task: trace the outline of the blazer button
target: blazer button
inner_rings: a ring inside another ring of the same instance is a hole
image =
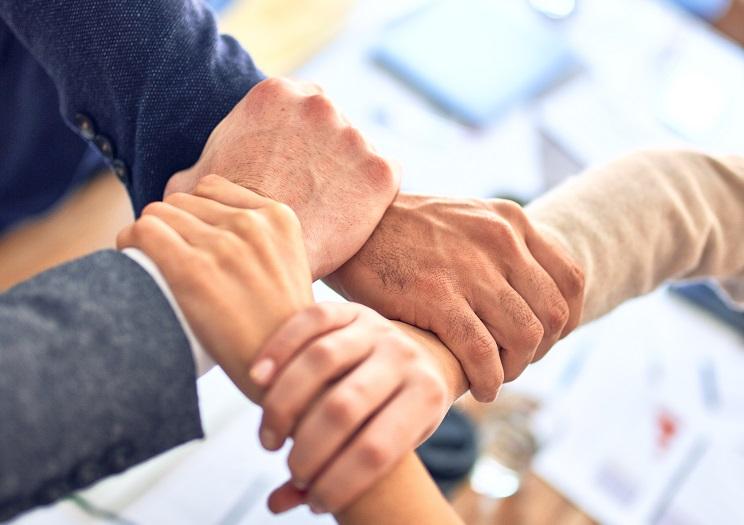
[[[128,444],[122,444],[112,448],[108,453],[107,456],[108,463],[113,472],[117,473],[123,471],[131,465],[131,461],[134,454],[134,451],[132,446]]]
[[[113,147],[110,141],[106,136],[102,135],[96,135],[93,140],[94,143],[97,148],[106,159],[110,161],[114,159],[114,152]]]
[[[83,113],[77,113],[74,117],[74,123],[83,138],[91,140],[95,137],[96,133],[95,127],[91,118]]]
[[[112,162],[113,169],[116,176],[125,186],[129,184],[129,171],[125,163],[121,159],[117,159]]]

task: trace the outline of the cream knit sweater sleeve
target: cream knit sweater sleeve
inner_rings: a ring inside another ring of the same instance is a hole
[[[606,313],[624,301],[651,291],[666,280],[713,276],[738,282],[744,275],[744,157],[714,157],[690,151],[654,151],[635,154],[574,178],[532,203],[526,210],[536,226],[554,237],[584,269],[586,278],[584,322],[590,321]]]

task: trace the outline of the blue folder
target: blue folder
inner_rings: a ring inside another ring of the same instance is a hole
[[[671,286],[672,291],[707,311],[725,322],[743,334],[744,334],[744,313],[739,311],[734,310],[728,307],[713,288],[706,283],[696,283],[692,284],[680,284]]]
[[[373,50],[373,59],[412,86],[447,112],[468,124],[482,126],[493,120],[515,103],[539,93],[572,70],[576,63],[570,48],[553,24],[528,6],[527,2],[510,0],[440,0],[399,21],[385,31],[381,40]]]

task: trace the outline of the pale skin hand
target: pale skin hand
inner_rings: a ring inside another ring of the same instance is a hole
[[[260,436],[263,444],[270,450],[277,450],[291,434],[295,439],[288,461],[293,480],[278,490],[277,500],[296,501],[301,497],[318,513],[342,509],[381,478],[407,453],[427,438],[440,423],[449,405],[450,396],[439,364],[423,346],[398,330],[392,323],[366,307],[353,304],[328,303],[313,306],[295,315],[272,336],[260,353],[251,373],[254,381],[267,389],[262,401],[264,413]]]
[[[161,269],[200,340],[245,394],[256,402],[261,398],[261,391],[247,373],[256,351],[283,322],[312,301],[309,273],[302,249],[297,221],[287,208],[231,184],[220,177],[209,176],[195,188],[195,196],[179,194],[168,197],[168,202],[151,205],[140,220],[119,235],[119,248],[137,247],[149,255]],[[447,506],[414,456],[410,456],[380,483],[341,512],[339,519],[344,523],[372,523],[375,515],[375,502],[385,500],[392,504],[402,493],[400,487],[408,485],[407,494],[418,493],[417,504],[402,499],[396,503],[396,510],[386,513],[391,520],[396,516],[400,523],[408,523],[411,516],[424,516],[435,508]],[[466,381],[454,371],[459,366],[446,349],[433,343],[435,338],[406,327],[420,341],[427,342],[439,358],[435,363],[443,375],[448,373],[448,390],[466,389]],[[459,523],[444,519],[455,515],[450,511],[433,513],[431,523]],[[279,504],[285,506],[287,493],[278,492]],[[251,290],[245,283],[257,283]],[[248,310],[254,317],[245,316]]]
[[[352,259],[325,280],[328,284],[348,299],[370,306],[386,317],[404,322],[435,333],[450,349],[466,371],[474,398],[488,402],[495,398],[502,383],[517,378],[528,364],[542,358],[553,345],[578,325],[583,307],[583,275],[581,270],[560,248],[534,229],[518,204],[503,200],[449,199],[407,195],[400,195],[386,213],[370,239]]]
[[[316,85],[275,78],[262,81],[248,93],[213,131],[197,163],[189,169],[175,174],[166,186],[166,195],[175,192],[190,192],[201,178],[211,173],[224,174],[229,180],[265,196],[288,205],[295,211],[303,228],[303,238],[315,280],[330,273],[357,252],[369,237],[398,191],[399,177],[389,163],[377,154],[356,129],[352,127]]]
[[[415,455],[410,451],[391,471],[347,506],[335,512],[336,518],[341,525],[375,525],[382,523],[389,525],[407,525],[413,523],[425,523],[429,525],[460,525],[462,522],[443,497]],[[433,362],[439,370],[439,375],[444,378],[448,395],[446,404],[450,406],[454,401],[468,390],[468,381],[458,361],[435,335],[400,322],[391,322],[395,327],[415,341],[430,354]],[[307,502],[307,495],[288,484],[271,494],[268,506],[275,512],[282,512]]]
[[[463,521],[457,515],[436,486],[415,454],[409,453],[392,472],[350,506],[335,515],[340,525],[408,525],[415,524],[438,525],[462,525]]]
[[[312,304],[311,278],[298,220],[288,207],[265,198],[216,176],[209,176],[200,181],[192,194],[173,194],[163,202],[150,204],[137,222],[120,233],[117,244],[119,248],[137,247],[153,260],[165,277],[199,341],[244,394],[256,402],[260,391],[252,382],[248,373],[256,352],[276,329],[296,312]]]

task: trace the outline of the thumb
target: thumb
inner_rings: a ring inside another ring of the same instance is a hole
[[[285,484],[273,491],[269,497],[268,506],[272,513],[279,514],[287,511],[304,503],[306,499],[306,495],[304,492],[300,491],[290,482],[286,482]]]

